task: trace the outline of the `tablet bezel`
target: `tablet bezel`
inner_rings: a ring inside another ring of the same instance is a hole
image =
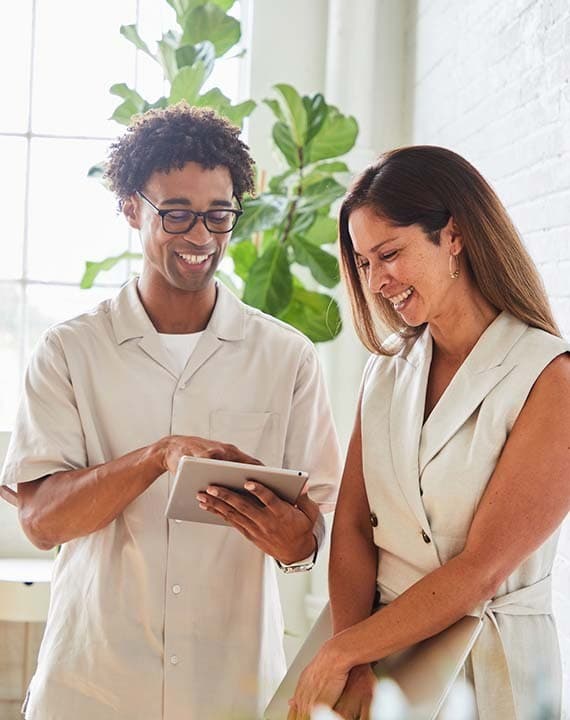
[[[179,462],[165,512],[167,518],[176,520],[230,526],[221,516],[201,509],[196,498],[197,492],[205,492],[208,486],[215,485],[256,497],[244,489],[245,482],[249,480],[262,484],[284,500],[294,506],[308,478],[308,473],[303,471],[189,456],[183,456]]]

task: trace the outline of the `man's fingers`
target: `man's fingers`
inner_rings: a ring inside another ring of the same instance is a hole
[[[244,488],[253,495],[266,507],[273,509],[277,509],[280,504],[286,502],[282,500],[274,493],[269,489],[260,483],[250,480],[249,480],[244,484]]]
[[[205,494],[200,492],[203,501],[217,504],[221,503],[236,511],[252,521],[258,521],[263,508],[255,498],[250,498],[242,494],[228,490],[219,486],[209,486]],[[225,512],[225,507],[220,509]]]
[[[299,497],[296,504],[297,508],[300,510],[314,523],[320,512],[318,504],[310,499],[307,493],[302,493]]]
[[[250,539],[256,534],[257,526],[255,522],[239,511],[222,501],[216,501],[209,499],[204,501],[198,496],[199,507],[204,510],[220,516],[245,535]]]

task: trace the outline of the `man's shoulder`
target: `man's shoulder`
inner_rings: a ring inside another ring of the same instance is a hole
[[[272,341],[293,344],[301,348],[314,348],[313,343],[299,330],[281,320],[258,309],[242,303],[246,317],[246,332],[258,333],[270,337]]]
[[[91,308],[77,315],[57,323],[49,327],[44,334],[44,338],[48,341],[58,339],[63,342],[75,339],[79,342],[86,341],[89,337],[98,336],[105,332],[110,325],[110,318],[109,320],[112,299],[108,298],[100,302]]]

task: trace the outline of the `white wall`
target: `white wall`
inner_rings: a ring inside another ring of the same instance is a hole
[[[405,30],[405,41],[408,64],[405,104],[409,142],[444,145],[462,154],[478,168],[493,185],[514,219],[523,239],[540,271],[559,325],[565,337],[570,339],[570,5],[567,0],[420,0],[409,4]],[[565,675],[566,687],[570,688],[570,614],[561,607],[568,608],[570,595],[570,524],[567,520],[561,542],[555,577],[555,604],[566,666]]]

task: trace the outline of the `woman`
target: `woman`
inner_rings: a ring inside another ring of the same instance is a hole
[[[289,717],[304,718],[316,701],[325,702],[346,718],[367,718],[375,679],[368,664],[444,630],[467,614],[483,616],[482,630],[465,664],[465,674],[473,684],[480,719],[507,720],[531,717],[548,689],[552,719],[560,716],[561,671],[557,638],[550,605],[550,577],[560,525],[570,507],[570,347],[560,337],[539,277],[499,199],[478,172],[464,159],[444,148],[421,146],[395,150],[362,173],[343,202],[340,214],[341,259],[359,337],[374,354],[365,370],[355,427],[350,443],[334,525],[331,550],[330,591],[334,637],[326,643],[300,677]],[[380,340],[379,325],[395,333],[387,343]],[[373,613],[377,590],[383,609]]]

